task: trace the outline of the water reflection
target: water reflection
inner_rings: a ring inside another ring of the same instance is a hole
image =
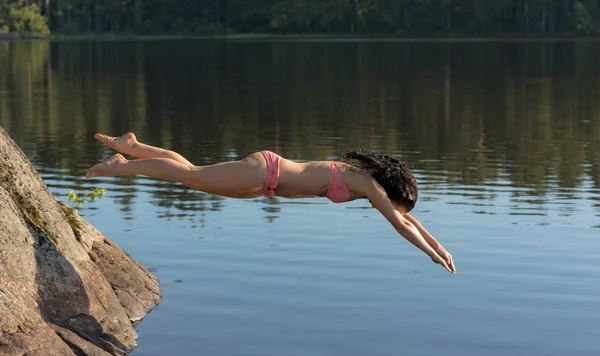
[[[264,201],[264,202],[267,206],[261,208],[265,213],[265,219],[270,223],[274,222],[279,216],[278,216],[281,211],[281,208],[276,205],[279,205],[280,203],[278,198],[266,198],[262,200]]]
[[[586,203],[600,213],[600,68],[597,64],[600,46],[594,43],[444,44],[346,42],[342,43],[255,43],[177,41],[169,42],[120,42],[24,43],[0,42],[0,122],[36,165],[54,192],[109,184],[104,180],[83,181],[82,177],[89,166],[113,154],[91,138],[96,131],[117,134],[132,130],[145,142],[178,151],[199,165],[244,157],[255,150],[270,149],[296,160],[329,159],[337,157],[346,149],[369,148],[396,154],[419,174],[424,200],[471,206],[474,214],[524,214],[546,216],[548,204],[561,204],[560,211],[567,216]],[[133,218],[133,204],[147,193],[160,218],[203,219],[205,212],[219,211],[225,203],[223,199],[192,191],[181,186],[140,177],[122,177],[111,181],[111,197],[120,205],[124,218]],[[262,200],[265,219],[273,222],[280,212],[276,201]],[[498,199],[508,195],[510,199],[504,209],[495,209]]]

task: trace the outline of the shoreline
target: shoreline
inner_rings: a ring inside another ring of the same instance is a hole
[[[56,35],[45,36],[39,35],[22,35],[10,34],[0,34],[0,41],[29,41],[34,40],[60,42],[73,41],[147,41],[170,40],[197,40],[230,41],[261,41],[284,42],[391,42],[444,42],[448,43],[455,42],[575,42],[600,42],[600,36],[576,36],[572,35],[556,36],[519,36],[515,35],[497,36],[405,36],[401,35],[335,34],[263,34],[256,33],[248,34],[213,35],[201,36],[173,35],[146,35],[124,34],[100,34]]]
[[[0,33],[0,41],[11,41],[32,40],[47,40],[49,37],[44,36],[40,35],[21,35],[13,33]]]

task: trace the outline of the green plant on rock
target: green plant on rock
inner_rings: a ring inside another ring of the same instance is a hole
[[[107,190],[104,188],[95,188],[91,190],[91,193],[81,197],[75,193],[71,190],[68,194],[68,199],[72,204],[72,208],[77,215],[79,209],[81,209],[85,203],[96,200],[102,198],[102,196],[106,194]]]

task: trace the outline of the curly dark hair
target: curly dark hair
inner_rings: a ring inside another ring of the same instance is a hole
[[[406,206],[409,212],[413,209],[416,204],[418,197],[418,185],[414,176],[407,166],[407,165],[392,157],[386,154],[363,150],[357,151],[347,152],[342,155],[342,161],[368,173],[383,187],[391,201]]]

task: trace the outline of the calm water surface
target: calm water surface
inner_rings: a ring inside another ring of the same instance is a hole
[[[0,42],[0,123],[24,150],[56,196],[65,201],[69,189],[81,193],[96,186],[108,188],[108,196],[87,205],[81,214],[160,278],[165,300],[139,325],[139,355],[600,355],[600,42],[451,44],[382,42],[250,42],[150,41],[146,42],[112,42],[16,43]],[[294,160],[336,159],[346,149],[368,148],[393,154],[410,164],[419,179],[421,194],[414,213],[454,256],[459,274],[450,275],[402,238],[365,200],[336,205],[322,199],[278,199],[232,200],[195,192],[178,185],[141,177],[83,180],[84,170],[114,153],[92,140],[97,131],[115,135],[134,130],[141,141],[173,149],[200,165],[238,158],[268,148]]]

